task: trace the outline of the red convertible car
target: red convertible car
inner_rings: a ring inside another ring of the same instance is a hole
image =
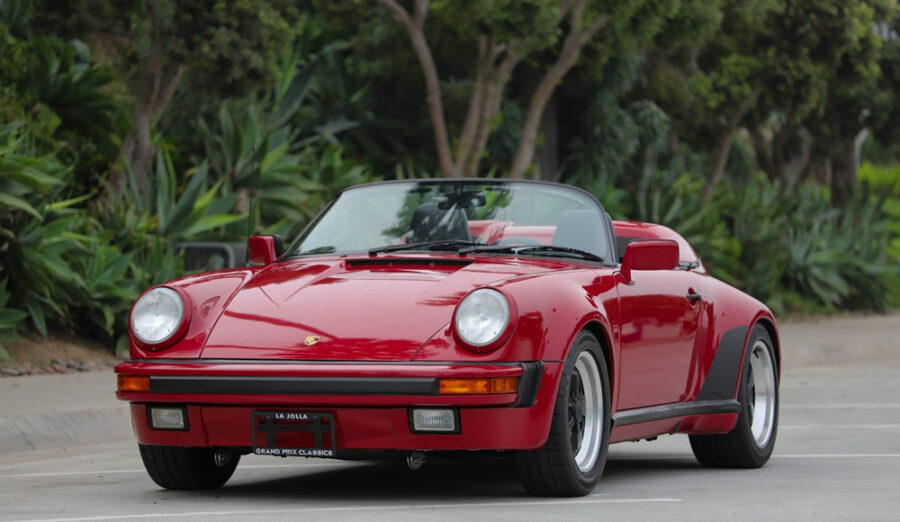
[[[539,495],[585,495],[596,486],[604,468],[609,444],[677,433],[688,434],[695,456],[706,466],[761,467],[773,452],[778,416],[779,346],[775,319],[762,303],[710,276],[688,243],[674,231],[655,224],[612,221],[594,196],[570,186],[540,182],[450,179],[383,182],[353,187],[336,196],[287,249],[276,236],[253,236],[248,243],[248,267],[186,276],[149,289],[134,304],[130,317],[131,359],[117,366],[118,398],[129,402],[142,460],[154,482],[168,489],[218,488],[228,480],[243,454],[347,458],[405,457],[413,469],[434,452],[482,450],[512,454],[525,490]]]

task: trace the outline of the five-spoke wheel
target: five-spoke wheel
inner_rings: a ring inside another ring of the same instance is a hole
[[[713,467],[757,468],[766,463],[772,453],[777,432],[778,412],[778,372],[772,340],[763,325],[756,325],[752,331],[748,342],[738,394],[741,410],[735,427],[728,434],[712,435],[690,435],[690,441],[694,454],[702,465]]]
[[[584,331],[577,337],[569,351],[559,389],[549,436],[545,446],[537,450],[521,452],[516,456],[520,478],[525,488],[533,494],[557,496],[578,496],[587,494],[596,486],[605,465],[610,427],[610,399],[606,363],[600,344],[590,332]]]

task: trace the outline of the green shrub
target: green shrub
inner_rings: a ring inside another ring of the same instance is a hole
[[[893,197],[900,197],[900,164],[896,164],[887,166],[865,162],[859,167],[858,176],[859,183],[867,183],[873,192],[877,193],[886,192]]]

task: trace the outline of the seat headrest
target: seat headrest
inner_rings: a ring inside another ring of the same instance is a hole
[[[560,219],[550,245],[581,249],[602,257],[607,261],[611,260],[610,249],[607,243],[605,234],[608,226],[602,215],[596,211],[587,209],[567,211]]]
[[[410,226],[412,233],[409,239],[409,243],[452,239],[471,240],[471,235],[465,210],[458,208],[453,208],[445,210],[439,208],[437,203],[426,203],[416,208],[412,216]]]

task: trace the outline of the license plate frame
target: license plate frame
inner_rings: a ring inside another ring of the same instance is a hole
[[[321,412],[306,412],[275,410],[251,411],[252,450],[254,454],[259,455],[286,457],[290,456],[305,457],[319,457],[330,458],[336,456],[336,428],[334,414]],[[312,433],[312,445],[303,445],[299,446],[279,444],[276,440],[279,434],[286,433]],[[261,432],[264,437],[257,437]]]

